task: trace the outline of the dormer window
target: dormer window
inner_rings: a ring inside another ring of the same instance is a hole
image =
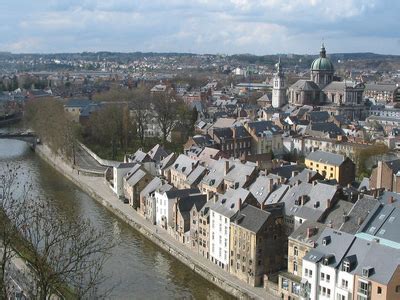
[[[329,236],[327,236],[323,238],[322,243],[324,246],[328,245],[330,243],[331,239],[331,237]]]
[[[342,267],[342,271],[346,272],[350,272],[350,262],[348,260],[344,260],[346,261],[343,261]]]
[[[362,275],[363,277],[367,277],[371,276],[373,272],[373,268],[371,267],[364,267],[362,270]]]

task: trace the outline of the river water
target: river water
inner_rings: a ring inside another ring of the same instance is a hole
[[[95,226],[114,233],[115,238],[121,242],[114,250],[112,256],[106,265],[104,271],[106,275],[110,275],[110,279],[105,285],[115,286],[111,295],[111,299],[230,299],[230,296],[195,273],[170,255],[153,244],[113,215],[85,193],[79,189],[38,157],[24,142],[13,140],[0,140],[0,168],[4,168],[6,163],[18,164],[25,172],[24,179],[32,182],[35,188],[35,192],[44,197],[50,198],[57,207],[70,215],[71,217],[82,216],[91,220]]]

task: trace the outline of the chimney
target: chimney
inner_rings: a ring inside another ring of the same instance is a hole
[[[218,195],[216,194],[214,194],[213,201],[214,203],[218,202]]]
[[[207,195],[206,193],[207,197],[207,202],[212,199],[213,194],[212,191],[207,191]]]
[[[238,210],[241,211],[242,205],[242,200],[240,197],[238,200],[237,207],[238,205]]]
[[[382,187],[382,183],[383,169],[383,163],[382,161],[378,161],[377,170],[377,177],[376,188],[378,188],[378,189]]]
[[[312,173],[310,170],[307,174],[307,180],[310,184],[312,177]]]
[[[294,177],[298,175],[298,171],[292,171],[292,177]]]
[[[343,216],[343,223],[347,222],[349,220],[349,216],[348,215],[344,213]]]
[[[229,161],[227,160],[225,161],[224,170],[224,176],[226,176],[229,171]]]
[[[357,221],[357,225],[361,226],[359,225],[361,225],[363,221],[361,217],[358,217]]]
[[[306,235],[307,233],[307,238],[309,238],[315,234],[316,228],[308,227],[307,226],[307,231]]]
[[[273,178],[270,178],[269,181],[269,192],[272,192],[273,190]]]
[[[393,195],[392,197],[391,195],[388,200],[388,203],[391,204],[395,202],[394,199]]]
[[[327,199],[326,204],[327,204],[327,208],[328,210],[331,206],[331,199]]]

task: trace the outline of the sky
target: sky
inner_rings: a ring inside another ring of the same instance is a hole
[[[250,53],[258,55],[287,53],[306,54],[315,54],[319,52],[321,42],[324,41],[328,53],[349,52],[369,52],[400,55],[400,22],[397,15],[400,10],[400,0],[0,0],[0,51],[10,51],[14,53],[50,53],[91,51],[146,52],[182,52],[220,54]]]

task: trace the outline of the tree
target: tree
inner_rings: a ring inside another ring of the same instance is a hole
[[[31,186],[20,184],[21,177],[26,177],[17,166],[10,165],[2,165],[0,169],[0,234],[2,251],[0,258],[0,277],[1,299],[9,299],[7,273],[14,257],[18,255],[27,261],[34,272],[23,276],[30,276],[34,283],[28,292],[31,299],[48,299],[56,292],[72,294],[74,298],[80,299],[85,298],[90,299],[105,296],[112,290],[101,290],[102,284],[107,278],[102,271],[105,264],[116,244],[110,233],[98,230],[88,221],[81,218],[71,219],[69,215],[60,213],[52,203],[51,199],[42,199],[31,194]]]
[[[34,270],[37,282],[36,289],[33,293],[36,298],[45,300],[65,283],[70,287],[77,298],[86,298],[99,297],[99,287],[107,279],[102,272],[103,267],[115,245],[115,241],[107,232],[99,231],[92,226],[89,221],[81,219],[70,220],[69,216],[61,214],[49,203],[43,200],[33,200],[29,205],[24,218],[27,222],[25,226],[21,228],[21,233],[26,242],[24,243],[25,251],[31,253],[29,261]],[[110,291],[102,291],[103,294]]]
[[[74,161],[76,145],[81,136],[81,126],[70,117],[64,110],[63,103],[57,100],[50,98],[43,98],[45,99],[36,100],[28,103],[26,107],[25,118],[28,124],[40,137],[43,142],[47,144],[54,153],[58,153],[63,155],[70,160]]]
[[[126,104],[107,104],[101,109],[92,114],[88,126],[88,135],[93,141],[100,145],[106,146],[111,145],[111,158],[115,160],[118,148],[126,151],[130,143],[134,136],[136,131],[134,122],[131,116],[130,116],[128,108]]]
[[[178,119],[177,114],[179,104],[177,100],[174,99],[173,95],[168,92],[163,93],[157,93],[152,96],[152,104],[157,120],[159,126],[162,133],[162,140],[165,145],[167,139]]]
[[[134,113],[136,125],[137,133],[139,139],[142,147],[144,143],[145,132],[146,126],[148,122],[148,118],[150,117],[150,91],[146,87],[142,86],[132,91],[130,101],[130,105]]]
[[[20,167],[7,164],[2,166],[2,171],[0,174],[0,247],[1,251],[0,260],[0,298],[7,299],[9,282],[9,278],[6,276],[6,272],[10,265],[11,261],[15,255],[14,244],[18,237],[18,228],[25,222],[20,217],[24,208],[23,203],[27,197],[27,193],[29,189],[28,185],[19,186],[18,175],[21,171]],[[21,189],[18,191],[14,190],[16,186]]]
[[[364,176],[369,177],[370,173],[370,168],[368,164],[372,158],[385,154],[389,152],[389,150],[387,146],[383,144],[373,144],[375,145],[366,146],[368,147],[358,148],[355,152],[355,156],[356,160],[357,172],[359,178],[366,177]]]

